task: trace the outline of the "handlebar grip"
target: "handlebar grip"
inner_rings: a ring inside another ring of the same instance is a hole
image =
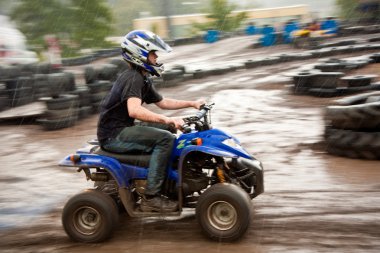
[[[199,119],[203,118],[204,116],[207,112],[205,109],[200,110],[198,113],[197,111],[196,117]]]

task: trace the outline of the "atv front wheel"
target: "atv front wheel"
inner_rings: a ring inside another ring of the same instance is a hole
[[[251,217],[251,201],[249,195],[242,189],[236,185],[231,184],[221,183],[212,186],[205,191],[199,198],[196,209],[196,213],[197,219],[202,228],[204,233],[213,240],[222,241],[233,241],[239,239],[246,231],[249,226]]]
[[[116,205],[112,198],[104,193],[96,190],[91,189],[78,194],[71,198],[66,204],[63,210],[62,219],[63,226],[69,237],[75,241],[89,243],[101,242],[108,238],[112,233],[113,229],[118,223],[118,210]]]

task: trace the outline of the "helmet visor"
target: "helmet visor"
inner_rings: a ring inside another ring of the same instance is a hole
[[[170,52],[172,51],[171,47],[162,40],[158,35],[154,35],[153,37],[149,38],[149,41],[152,42],[152,43],[166,52]]]

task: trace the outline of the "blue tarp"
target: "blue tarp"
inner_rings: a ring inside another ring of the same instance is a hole
[[[339,26],[337,21],[333,19],[323,21],[321,24],[321,30],[327,30],[329,31],[325,33],[328,34],[337,34]]]
[[[213,43],[219,40],[219,31],[215,30],[208,30],[205,36],[204,37],[205,42],[208,43]]]
[[[291,35],[292,32],[298,30],[299,30],[299,26],[297,22],[290,22],[285,25],[283,33],[283,38],[285,43],[291,43],[293,39]]]
[[[274,27],[270,26],[265,26],[262,30],[263,37],[261,39],[261,44],[264,46],[271,46],[275,44],[276,40],[276,36]]]
[[[248,35],[255,35],[257,31],[256,32],[256,27],[253,25],[248,25],[245,30],[245,33]]]

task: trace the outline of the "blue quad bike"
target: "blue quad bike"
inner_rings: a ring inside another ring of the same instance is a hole
[[[118,224],[119,212],[124,211],[131,217],[180,216],[183,208],[195,208],[196,217],[204,233],[209,237],[218,241],[235,241],[245,234],[251,220],[252,199],[264,192],[262,163],[247,152],[236,138],[220,130],[212,128],[210,120],[211,110],[214,104],[209,104],[204,106],[193,116],[184,118],[183,132],[176,139],[167,171],[167,177],[163,187],[162,194],[167,198],[178,201],[179,205],[178,211],[169,213],[149,212],[142,212],[139,207],[146,186],[147,172],[149,166],[150,154],[141,154],[131,153],[123,154],[111,153],[101,149],[97,141],[90,141],[88,147],[77,150],[76,154],[69,155],[58,164],[61,166],[76,167],[78,172],[83,171],[87,179],[94,181],[94,188],[86,190],[70,198],[64,207],[62,217],[63,226],[69,237],[75,241],[91,243],[99,242],[108,238]]]

